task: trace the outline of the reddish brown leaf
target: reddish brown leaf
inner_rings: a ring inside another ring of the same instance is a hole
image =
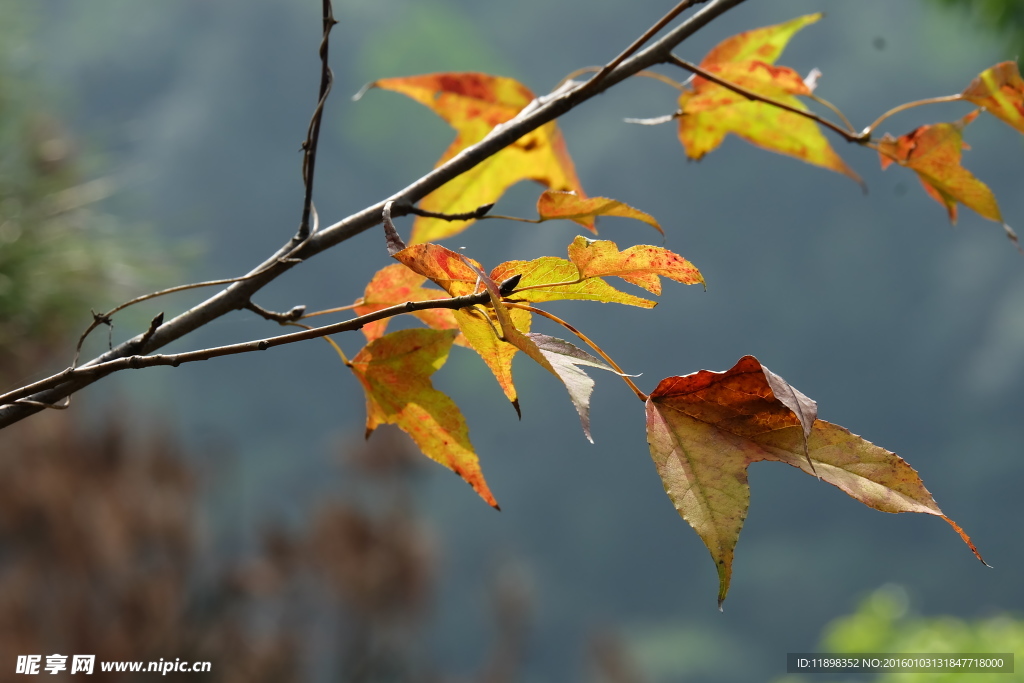
[[[749,355],[724,373],[706,371],[662,380],[647,402],[647,430],[651,453],[668,495],[683,518],[696,530],[711,553],[720,577],[719,607],[728,592],[735,546],[749,507],[748,464],[765,460],[785,462],[831,483],[870,507],[887,512],[919,512],[945,517],[913,469],[899,457],[838,426],[813,418],[812,403]],[[954,523],[954,527],[981,560],[969,538]],[[797,413],[789,407],[796,396]],[[807,421],[814,421],[808,433]]]
[[[1020,132],[1024,133],[1024,79],[1022,79],[1016,62],[1008,61],[998,64],[983,72],[963,91],[962,96],[969,101],[982,107]]]
[[[460,296],[473,293],[477,278],[477,274],[469,263],[476,263],[458,253],[434,244],[422,244],[409,247],[394,254],[394,258],[416,273],[430,279],[452,296]]]
[[[559,219],[571,220],[595,232],[594,225],[595,218],[599,216],[613,216],[631,218],[647,223],[664,235],[664,232],[660,225],[652,216],[619,201],[603,197],[586,198],[579,196],[576,192],[547,190],[541,194],[537,204],[537,209],[540,221]]]
[[[534,180],[552,189],[582,191],[559,129],[552,121],[526,135],[490,158],[431,193],[420,202],[421,209],[441,213],[464,213],[497,201],[507,188],[522,180]],[[432,109],[457,131],[456,138],[438,162],[439,167],[464,149],[481,141],[496,126],[510,120],[535,98],[530,90],[513,79],[478,73],[441,73],[401,78],[380,79],[369,86],[402,93]],[[474,221],[448,221],[420,216],[414,222],[411,242],[415,244],[435,241],[459,233]],[[593,228],[592,220],[586,226]]]
[[[449,397],[433,388],[429,377],[444,364],[456,335],[454,330],[409,329],[392,333],[371,342],[352,359],[350,367],[365,389],[367,401],[367,436],[382,423],[394,424],[409,434],[423,453],[461,476],[489,504],[497,508],[497,504],[483,477],[476,454],[469,440],[467,426],[459,409]]]
[[[961,203],[988,219],[1002,223],[1003,221],[997,201],[989,188],[961,166],[962,151],[965,146],[962,139],[962,129],[977,117],[979,110],[975,110],[956,122],[926,125],[898,138],[887,135],[877,143],[883,170],[894,162],[916,172],[926,192],[934,199],[946,207],[952,224],[957,221],[957,202]]]
[[[448,294],[442,291],[423,287],[426,277],[414,272],[400,262],[388,266],[378,271],[367,285],[363,296],[353,311],[359,316],[406,302],[418,302],[447,298]],[[430,309],[412,313],[432,329],[455,329],[457,325],[451,310],[443,309]],[[385,332],[389,319],[385,319],[365,324],[362,330],[368,341],[372,341],[382,336]]]

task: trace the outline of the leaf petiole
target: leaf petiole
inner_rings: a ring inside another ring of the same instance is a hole
[[[640,390],[630,378],[612,358],[594,342],[569,323],[546,311],[525,304],[507,303],[509,307],[522,309],[545,317],[563,326],[575,335],[582,341],[589,346],[608,363],[627,384],[640,400],[646,403],[649,396]]]

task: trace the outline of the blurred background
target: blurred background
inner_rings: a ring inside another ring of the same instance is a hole
[[[750,469],[752,501],[724,614],[716,610],[717,577],[702,542],[672,509],[649,458],[640,404],[614,377],[599,377],[592,405],[595,445],[587,443],[562,388],[537,368],[516,364],[523,419],[519,421],[477,355],[457,348],[433,382],[460,403],[501,513],[489,510],[457,476],[411,452],[405,437],[382,429],[364,445],[361,389],[326,343],[310,343],[172,369],[121,374],[76,395],[71,410],[36,416],[0,433],[0,666],[12,672],[17,654],[92,653],[105,660],[210,659],[215,681],[709,681],[768,681],[785,674],[786,652],[863,647],[1024,652],[1020,484],[1024,470],[1024,264],[999,227],[963,209],[957,228],[904,168],[881,172],[874,154],[832,143],[871,188],[866,196],[849,179],[730,140],[700,163],[688,163],[671,126],[632,127],[621,120],[672,113],[675,92],[654,80],[636,79],[569,114],[560,123],[586,192],[618,198],[659,218],[672,248],[703,270],[708,291],[669,284],[653,312],[564,301],[550,307],[599,342],[648,391],[664,376],[728,367],[751,353],[819,403],[820,415],[904,456],[996,569],[982,567],[945,524],[931,517],[877,513],[792,468],[760,463]],[[0,0],[0,381],[13,388],[66,366],[91,313],[161,286],[243,274],[295,233],[301,212],[300,144],[316,101],[321,4],[312,0],[179,0],[175,2]],[[331,52],[336,84],[324,117],[314,199],[326,224],[388,196],[429,170],[453,137],[444,122],[406,98],[377,90],[355,103],[348,96],[376,78],[440,71],[482,71],[515,77],[539,94],[575,69],[608,61],[675,3],[590,1],[337,0]],[[797,34],[779,62],[799,70],[822,69],[818,93],[839,105],[858,127],[905,100],[958,92],[979,72],[1024,47],[1019,2],[748,1],[676,50],[693,62],[728,35],[824,9],[827,18]],[[352,303],[375,271],[389,263],[380,234],[372,230],[296,269],[255,298],[266,309],[325,308]],[[992,188],[1010,225],[1024,230],[1024,145],[1006,125],[983,117],[968,128],[964,165]],[[578,227],[554,222],[536,226],[489,221],[447,241],[486,264],[563,253]],[[137,306],[91,336],[88,357],[140,331],[157,312],[178,313],[206,296],[194,291]],[[238,312],[170,348],[184,350],[275,335],[275,324]],[[969,109],[955,104],[916,109],[887,120],[881,131],[901,135],[920,124],[957,119]],[[601,236],[623,246],[660,240],[640,222],[601,220]],[[521,183],[501,200],[497,212],[532,217],[539,188]],[[336,339],[351,357],[364,341],[355,333]]]

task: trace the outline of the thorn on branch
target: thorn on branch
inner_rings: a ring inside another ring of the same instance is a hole
[[[161,312],[152,319],[149,327],[137,344],[137,347],[140,351],[144,349],[159,327],[163,324],[164,318],[164,312]]]

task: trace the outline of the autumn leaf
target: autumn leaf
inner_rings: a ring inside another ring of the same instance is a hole
[[[704,284],[704,279],[698,270],[686,259],[666,249],[648,245],[637,245],[620,252],[614,242],[605,240],[590,240],[579,235],[568,247],[569,260],[578,268],[579,278],[591,278],[609,276],[616,276],[657,295],[661,293],[660,275],[684,284]]]
[[[452,296],[461,296],[474,293],[477,277],[477,273],[470,264],[478,264],[458,253],[435,244],[422,244],[411,246],[395,253],[393,257],[412,271],[433,281]]]
[[[422,287],[426,277],[411,270],[405,265],[399,263],[390,265],[378,271],[368,283],[362,298],[358,300],[353,312],[361,316],[392,306],[412,301],[417,302],[435,300],[449,297],[444,291]],[[413,315],[430,327],[436,329],[453,329],[458,326],[450,309],[428,309],[414,312]],[[368,323],[361,328],[368,341],[372,341],[382,336],[385,332],[389,319],[384,319]]]
[[[1020,132],[1024,133],[1024,84],[1015,61],[1006,61],[986,70],[973,80],[961,95],[965,99],[979,106],[984,107],[986,111],[1002,120]]]
[[[556,257],[541,257],[532,261],[507,261],[493,269],[490,276],[499,283],[514,274],[522,275],[514,298],[518,301],[540,303],[558,300],[584,300],[631,305],[646,308],[654,308],[656,302],[617,290],[599,277],[581,279],[577,266],[570,261]]]
[[[491,371],[505,395],[521,417],[521,410],[512,376],[512,361],[519,348],[498,338],[495,332],[500,324],[492,309],[475,308],[470,310],[458,310],[454,312],[456,321],[467,343],[481,358]],[[529,331],[531,324],[531,314],[526,310],[514,309],[509,312],[513,325],[519,330],[525,332]]]
[[[679,138],[689,158],[699,159],[719,146],[727,135],[732,133],[760,147],[844,174],[862,184],[861,179],[835,152],[815,122],[803,116],[760,101],[755,101],[697,75],[691,86],[679,98]],[[796,30],[822,17],[815,13],[777,25],[752,30],[727,39],[710,51],[700,65],[706,71],[727,82],[774,101],[804,111],[808,108],[796,97],[812,95],[812,89],[800,75],[790,68],[772,66]]]
[[[391,333],[367,344],[350,362],[350,367],[364,388],[367,401],[366,437],[381,424],[394,424],[409,434],[423,453],[458,474],[492,507],[498,506],[483,477],[477,456],[469,440],[466,423],[456,404],[447,396],[433,388],[429,377],[444,364],[457,333],[453,330],[409,329]]]
[[[749,507],[748,465],[765,460],[784,462],[833,484],[869,507],[886,512],[917,512],[935,515],[949,522],[980,560],[984,561],[964,531],[943,514],[913,468],[897,456],[838,426],[815,418],[805,397],[796,401],[801,407],[794,411],[790,404],[801,395],[752,356],[745,356],[728,372],[703,372],[663,379],[646,403],[648,440],[651,454],[668,495],[681,516],[697,531],[715,561],[720,583],[718,597],[720,609],[729,589],[735,546]]]
[[[915,171],[928,195],[947,208],[951,223],[955,224],[957,220],[957,202],[961,203],[988,219],[1001,223],[1012,241],[1017,242],[1017,235],[1003,220],[997,201],[989,188],[960,165],[962,150],[966,147],[962,139],[962,129],[978,116],[980,110],[975,110],[956,122],[924,125],[905,135],[895,138],[887,134],[877,143],[882,168],[886,169],[894,162]]]
[[[567,389],[571,400],[579,415],[586,438],[593,443],[590,427],[589,411],[590,399],[595,382],[582,370],[577,366],[582,365],[599,368],[615,373],[615,370],[604,362],[564,340],[541,334],[534,333],[526,335],[537,345]]]
[[[508,188],[522,180],[533,180],[555,190],[582,190],[561,134],[555,123],[550,122],[526,135],[465,173],[450,181],[421,200],[419,208],[438,213],[464,213],[497,201]],[[457,136],[436,165],[441,166],[464,149],[483,140],[494,127],[512,119],[536,97],[530,90],[513,79],[478,73],[442,73],[400,78],[380,79],[369,86],[401,93],[432,109],[456,130]],[[416,244],[435,241],[457,234],[468,227],[473,221],[448,221],[420,216],[414,221],[411,243]],[[580,219],[593,230],[593,220]]]
[[[646,213],[617,200],[604,197],[585,198],[572,191],[563,191],[547,190],[540,195],[537,205],[537,209],[540,222],[556,219],[564,219],[571,220],[595,232],[594,219],[599,216],[613,216],[631,218],[647,223],[664,235],[664,231],[653,217]]]
[[[460,309],[453,312],[454,319],[466,342],[481,358],[492,372],[506,396],[517,412],[521,415],[517,392],[512,379],[511,364],[518,347],[498,337],[495,331],[502,325],[494,308],[475,307],[471,309]],[[474,293],[480,278],[480,265],[475,261],[458,253],[435,244],[412,245],[394,254],[394,258],[416,273],[430,279],[454,297]],[[531,317],[529,311],[517,310],[506,312],[502,306],[503,315],[511,316],[509,320],[512,327],[525,332],[530,329]],[[516,274],[510,272],[502,281]]]

